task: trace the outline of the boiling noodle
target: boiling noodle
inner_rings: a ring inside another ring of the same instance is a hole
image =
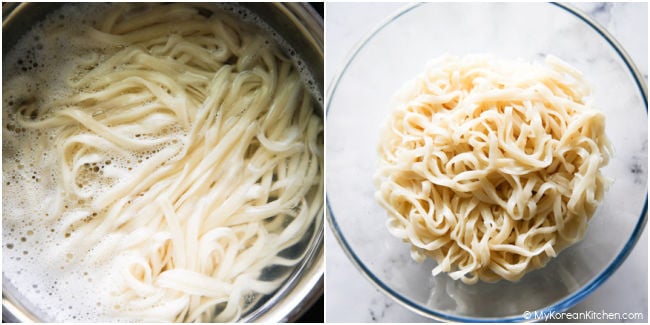
[[[44,280],[22,293],[38,302],[45,293],[73,300],[70,308],[46,306],[57,320],[91,320],[95,318],[143,321],[235,321],[262,296],[273,293],[307,253],[289,251],[322,220],[323,172],[323,120],[315,111],[316,102],[293,61],[268,33],[213,5],[101,5],[89,4],[61,10],[30,35],[37,45],[14,60],[15,67],[3,77],[3,234],[6,275],[18,288],[27,277]],[[251,20],[252,14],[240,8],[229,10]]]
[[[429,257],[437,261],[433,276],[443,272],[470,285],[479,281],[518,280],[528,271],[542,267],[560,251],[583,238],[589,221],[603,197],[608,181],[599,170],[608,163],[612,148],[605,134],[605,116],[593,107],[589,97],[590,90],[580,71],[549,55],[543,64],[499,60],[485,54],[462,57],[443,56],[430,62],[425,72],[403,87],[397,95],[391,114],[381,136],[379,151],[380,162],[375,177],[377,201],[388,211],[387,225],[391,234],[411,244],[411,257],[419,262]]]

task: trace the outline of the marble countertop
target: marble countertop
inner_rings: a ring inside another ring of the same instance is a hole
[[[430,322],[430,319],[420,316],[402,306],[380,292],[364,277],[358,271],[344,253],[336,240],[329,227],[327,227],[326,238],[326,284],[325,317],[327,322]],[[326,83],[331,86],[333,76],[340,70],[351,50],[364,37],[390,15],[405,5],[401,3],[326,3]],[[576,312],[604,310],[608,312],[642,312],[644,317],[641,321],[647,321],[648,298],[648,232],[646,227],[638,243],[622,266],[598,289],[570,310]],[[647,3],[575,3],[574,6],[585,12],[608,30],[623,46],[647,80],[648,76],[648,12]]]

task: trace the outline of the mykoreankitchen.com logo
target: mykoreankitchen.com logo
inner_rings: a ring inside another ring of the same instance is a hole
[[[640,321],[644,321],[644,314],[640,312],[607,312],[604,310],[599,311],[589,310],[588,311],[578,312],[539,311],[525,311],[523,314],[524,319],[535,321],[569,321],[576,320],[599,321],[626,321],[624,320]]]

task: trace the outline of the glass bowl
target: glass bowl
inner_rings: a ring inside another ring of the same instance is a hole
[[[631,60],[618,43],[601,27],[581,13],[565,5],[541,3],[427,3],[409,6],[389,19],[361,42],[351,55],[329,90],[327,107],[326,166],[328,221],[339,243],[358,269],[382,291],[411,310],[432,318],[455,321],[524,321],[540,315],[564,311],[583,299],[610,277],[626,258],[644,229],[647,217],[647,86]],[[481,283],[468,285],[442,274],[434,277],[430,274],[436,263],[430,259],[419,265],[409,257],[409,245],[390,235],[385,226],[388,214],[374,199],[375,186],[372,178],[378,162],[377,149],[380,129],[388,116],[390,99],[400,86],[420,73],[428,61],[443,54],[462,56],[474,53],[488,53],[500,58],[539,61],[547,54],[555,55],[582,71],[591,84],[595,105],[606,114],[606,132],[615,149],[614,157],[601,172],[614,180],[593,217],[583,240],[563,251],[543,268],[530,272],[517,282]]]

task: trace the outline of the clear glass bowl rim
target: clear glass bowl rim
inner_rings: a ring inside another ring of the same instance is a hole
[[[347,256],[358,270],[379,290],[408,309],[413,311],[423,316],[439,320],[457,322],[515,322],[530,321],[523,316],[499,318],[474,318],[447,314],[427,308],[392,289],[380,280],[363,262],[354,252],[342,233],[336,220],[335,214],[326,194],[327,220],[339,244]],[[631,236],[623,248],[603,271],[578,291],[556,303],[545,308],[535,311],[530,311],[531,313],[546,314],[565,311],[584,299],[608,279],[620,267],[636,244],[644,229],[647,221],[648,193],[646,193],[644,204]],[[623,61],[633,77],[645,105],[646,114],[648,110],[647,86],[643,77],[629,55],[608,31],[598,23],[576,8],[568,4],[556,3],[548,3],[569,13],[589,26],[609,44]],[[391,23],[411,11],[425,4],[420,3],[407,6],[385,20],[368,35],[351,51],[342,68],[334,77],[327,95],[326,118],[330,107],[331,99],[335,94],[341,79],[358,54],[370,40]]]

